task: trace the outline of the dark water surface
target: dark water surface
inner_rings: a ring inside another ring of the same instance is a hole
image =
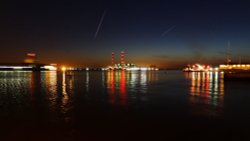
[[[180,71],[136,71],[132,72],[120,71],[93,71],[71,72],[30,72],[8,71],[0,71],[0,130],[1,138],[5,140],[30,140],[39,141],[58,140],[62,141],[67,140],[87,140],[85,141],[108,140],[174,140],[244,140],[250,137],[250,81],[224,81],[223,74],[217,73],[184,73]]]

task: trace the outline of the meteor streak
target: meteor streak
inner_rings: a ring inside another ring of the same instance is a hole
[[[103,13],[99,23],[96,31],[94,37],[94,41],[97,37],[101,27],[106,14],[106,9]]]
[[[172,26],[164,32],[162,33],[161,37],[163,37],[168,33],[172,31],[176,26],[177,25],[174,25]]]

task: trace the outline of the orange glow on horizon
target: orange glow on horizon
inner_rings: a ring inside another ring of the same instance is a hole
[[[66,71],[67,68],[64,66],[62,66],[61,69],[62,71]]]

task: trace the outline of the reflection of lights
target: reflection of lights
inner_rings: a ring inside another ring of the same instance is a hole
[[[57,79],[57,72],[55,71],[47,71],[46,73],[45,71],[46,84],[48,88],[50,94],[56,94]]]
[[[65,72],[63,72],[62,81],[62,91],[63,95],[67,95],[66,88],[66,76]]]
[[[86,75],[86,90],[89,91],[89,72],[87,70]]]
[[[127,106],[127,101],[126,86],[126,79],[125,75],[126,75],[124,70],[123,70],[119,73],[121,73],[120,78],[120,87],[121,99],[121,101],[122,99],[121,104],[125,106],[126,104]]]
[[[106,77],[107,87],[109,93],[110,103],[114,105],[120,105],[127,106],[129,100],[135,100],[139,99],[141,100],[145,100],[146,98],[143,94],[147,93],[147,81],[151,81],[152,82],[157,81],[157,73],[154,73],[154,71],[136,71],[116,70],[108,70],[107,73]],[[142,95],[137,95],[137,93],[139,93]],[[128,94],[132,94],[129,96],[128,98]],[[147,74],[151,73],[150,74],[150,75]]]
[[[106,72],[102,71],[102,85],[105,86],[105,73]]]
[[[66,76],[65,72],[63,72],[62,81],[62,92],[63,96],[62,103],[64,107],[65,105],[66,107],[66,105],[68,102],[67,85],[66,84]],[[62,108],[64,109],[62,110],[66,110],[65,107]]]
[[[215,95],[219,94],[218,91],[219,83],[218,72],[215,72],[214,77],[214,93]]]
[[[192,75],[188,77],[191,79],[190,94],[189,101],[192,105],[197,104],[201,107],[203,107],[201,109],[197,110],[197,108],[192,109],[195,114],[211,114],[215,115],[221,112],[223,106],[224,88],[224,82],[222,77],[221,79],[221,73],[217,72],[192,72]],[[202,104],[204,105],[206,106],[202,106]]]
[[[140,80],[141,92],[144,93],[145,92],[146,94],[147,77],[147,72],[146,71],[142,71],[141,73]]]
[[[110,102],[111,104],[115,104],[116,99],[115,94],[115,84],[114,71],[112,70],[110,71],[108,71],[107,76],[107,84],[109,85],[107,85],[110,90],[109,97],[110,95]]]

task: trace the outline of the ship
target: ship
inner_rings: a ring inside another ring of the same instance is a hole
[[[52,71],[56,71],[57,69],[57,65],[55,64],[46,64],[38,63],[36,60],[36,54],[34,53],[28,53],[27,52],[26,57],[22,63],[0,63],[0,70],[9,71],[17,70],[18,71],[48,71],[46,70]]]
[[[205,72],[218,71],[218,68],[214,68],[209,65],[197,64],[193,64],[195,65],[187,65],[187,67],[182,70],[185,72]]]
[[[225,65],[223,64],[219,66],[220,71],[224,72],[224,78],[229,79],[250,79],[250,64],[229,64]]]

